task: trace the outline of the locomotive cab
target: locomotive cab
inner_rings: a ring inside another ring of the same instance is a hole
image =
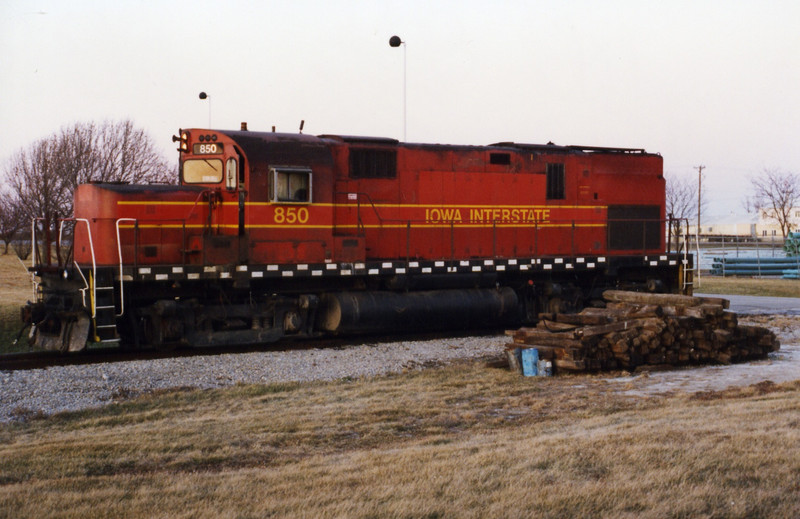
[[[215,132],[195,133],[193,138],[193,133],[188,130],[180,130],[180,136],[172,139],[180,142],[178,149],[181,153],[180,168],[180,180],[182,185],[202,185],[212,189],[219,189],[223,181],[226,190],[233,191],[244,188],[244,164],[240,170],[239,165],[241,160],[232,141]]]
[[[180,142],[181,182],[185,185],[201,185],[211,190],[220,202],[213,207],[212,223],[205,249],[223,249],[212,253],[219,263],[253,264],[300,262],[312,263],[336,260],[337,254],[331,227],[333,194],[332,190],[333,162],[330,149],[317,138],[300,134],[291,134],[190,129],[181,131]],[[226,251],[237,248],[232,241],[238,241],[240,254],[235,258],[226,255]],[[224,236],[236,237],[229,243],[225,241]]]
[[[247,167],[245,159],[233,140],[219,132],[207,130],[180,130],[179,136],[172,139],[179,142],[180,162],[180,183],[186,187],[205,187],[208,206],[208,220],[202,238],[196,238],[193,243],[187,247],[191,250],[202,251],[202,262],[246,262],[248,253],[248,240],[245,219],[247,199]]]

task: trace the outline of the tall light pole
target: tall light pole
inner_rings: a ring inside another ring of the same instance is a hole
[[[200,92],[199,97],[199,99],[204,100],[208,100],[208,127],[210,130],[211,126],[211,113],[210,96],[205,92]]]
[[[395,35],[390,38],[389,45],[394,48],[403,45],[403,141],[406,141],[407,118],[406,101],[406,42],[402,41],[400,37]]]
[[[700,257],[699,240],[700,236],[701,214],[701,194],[702,176],[702,172],[705,166],[701,165],[694,168],[698,170],[698,197],[697,216],[696,239],[696,244],[697,258],[696,263],[697,285],[700,286]]]

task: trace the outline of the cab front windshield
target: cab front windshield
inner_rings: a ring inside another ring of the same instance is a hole
[[[183,162],[183,179],[185,183],[217,183],[222,181],[223,177],[223,162],[219,159],[190,159]]]

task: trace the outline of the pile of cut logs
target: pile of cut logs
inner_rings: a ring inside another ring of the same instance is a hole
[[[668,294],[654,294],[609,290],[603,293],[605,308],[587,308],[577,314],[541,313],[536,328],[524,328],[506,332],[514,339],[506,348],[510,359],[515,358],[515,349],[536,348],[540,359],[551,360],[555,371],[589,371],[623,369],[630,370],[642,365],[682,365],[708,363],[729,363],[761,358],[780,348],[775,334],[763,327],[738,325],[737,315],[727,310],[730,301],[720,298],[696,297]]]

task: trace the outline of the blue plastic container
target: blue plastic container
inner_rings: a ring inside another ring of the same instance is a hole
[[[538,376],[538,362],[539,364],[538,350],[534,348],[528,348],[521,351],[522,370],[524,376]]]

